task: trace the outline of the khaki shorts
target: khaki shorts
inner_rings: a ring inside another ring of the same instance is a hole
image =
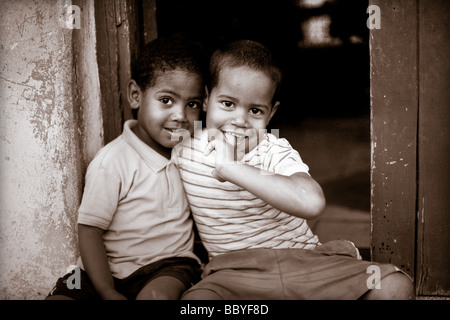
[[[205,267],[201,281],[186,292],[192,292],[196,290],[208,290],[213,292],[224,300],[286,300],[293,299],[298,300],[357,299],[370,289],[375,289],[378,282],[387,275],[399,271],[393,265],[377,263],[358,259],[358,251],[350,241],[344,240],[334,240],[318,246],[315,250],[299,249],[248,249],[220,255],[212,259]]]

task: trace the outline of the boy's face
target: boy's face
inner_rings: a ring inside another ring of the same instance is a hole
[[[130,102],[131,106],[138,109],[138,124],[135,129],[135,133],[139,138],[156,151],[169,159],[171,150],[178,143],[178,140],[172,141],[173,132],[180,129],[188,130],[192,136],[194,129],[194,121],[199,120],[200,109],[204,94],[204,87],[202,79],[199,75],[185,71],[179,70],[173,70],[161,73],[157,76],[155,84],[142,92],[138,86],[137,90],[140,94],[136,95],[138,101],[136,103]]]
[[[263,72],[253,70],[247,67],[238,67],[234,68],[224,68],[221,72],[217,84],[208,94],[204,101],[204,111],[206,111],[206,125],[209,132],[213,132],[217,130],[221,131],[229,144],[236,145],[240,150],[244,149],[241,146],[246,143],[245,150],[246,153],[256,147],[265,132],[266,127],[278,107],[279,103],[272,104],[273,97],[276,89],[274,81]]]

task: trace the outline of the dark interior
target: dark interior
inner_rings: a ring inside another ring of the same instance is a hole
[[[284,74],[284,80],[281,92],[281,106],[272,120],[268,129],[279,129],[279,137],[285,137],[299,151],[304,161],[310,168],[310,174],[322,185],[328,204],[370,212],[370,89],[369,30],[366,24],[368,2],[359,0],[235,0],[220,1],[199,0],[156,0],[158,35],[181,34],[201,43],[208,54],[223,41],[248,38],[262,42],[270,48],[281,64]]]

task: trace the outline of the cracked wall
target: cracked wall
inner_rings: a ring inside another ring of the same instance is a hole
[[[98,93],[98,80],[95,75],[95,48],[92,44],[93,39],[84,41],[82,36],[92,34],[92,4],[86,4],[84,12],[86,22],[84,30],[73,30],[65,27],[65,15],[70,1],[0,1],[0,90],[1,112],[0,134],[1,148],[0,165],[1,191],[0,224],[0,299],[43,299],[52,288],[58,277],[65,273],[67,267],[75,262],[78,255],[76,229],[77,211],[81,197],[83,177],[86,164],[102,144],[101,116]],[[78,47],[73,46],[73,37],[78,39]],[[83,61],[75,66],[74,57]]]

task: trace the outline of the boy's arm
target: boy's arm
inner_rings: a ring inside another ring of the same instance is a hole
[[[209,155],[215,148],[216,152],[216,167],[212,174],[220,181],[228,181],[237,185],[253,194],[266,202],[275,208],[283,212],[306,219],[312,219],[318,217],[325,207],[325,199],[320,185],[312,178],[308,174],[300,172],[287,176],[267,172],[246,164],[237,162],[232,160],[233,151],[231,146],[223,140],[212,140],[205,149],[205,155]]]
[[[98,293],[102,299],[107,299],[118,300],[125,299],[127,298],[115,290],[113,278],[110,271],[105,248],[103,242],[103,236],[104,230],[99,228],[82,224],[78,224],[78,229],[80,252],[84,268]]]
[[[321,188],[317,182],[307,174],[302,172],[296,173],[290,176],[285,176],[278,174],[267,173],[257,168],[245,164],[234,163],[217,166],[214,174],[216,178],[221,181],[228,181],[233,183],[248,191],[266,202],[275,208],[285,213],[307,219],[312,219],[318,217],[325,207],[325,199]]]

